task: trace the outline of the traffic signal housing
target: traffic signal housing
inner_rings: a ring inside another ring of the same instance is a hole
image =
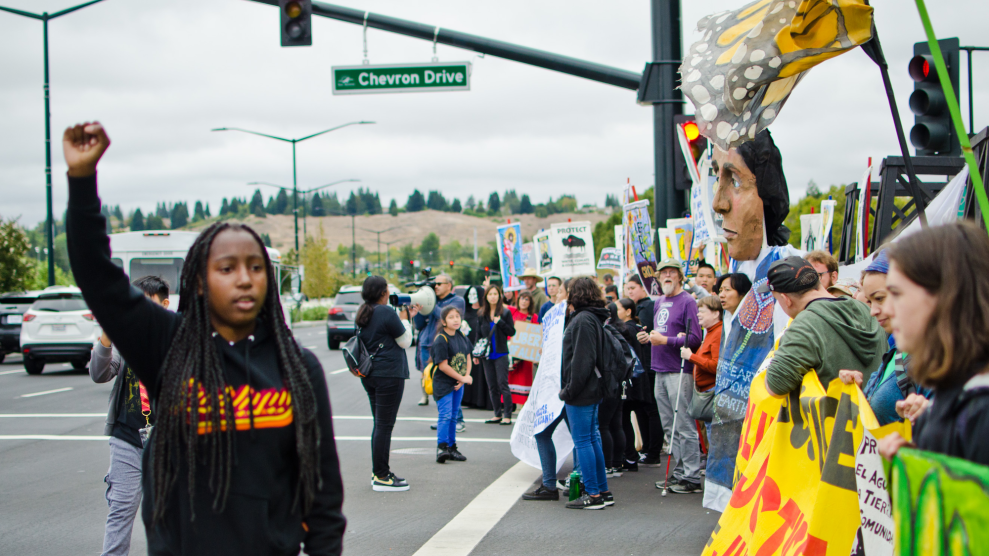
[[[918,156],[960,156],[961,152],[959,139],[952,123],[945,93],[942,87],[934,61],[927,42],[914,43],[914,56],[910,61],[908,67],[909,74],[914,82],[914,90],[909,99],[909,106],[915,117],[915,124],[910,131],[909,138]],[[956,94],[959,89],[960,50],[958,37],[938,41],[947,68],[949,81]]]
[[[686,137],[695,169],[698,160],[708,145],[708,139],[701,135],[693,115],[674,115],[674,125],[682,128]],[[674,185],[676,190],[689,191],[693,184],[687,164],[681,148],[677,133],[675,133],[673,160],[674,160]]]
[[[281,33],[281,46],[312,46],[311,22],[312,16],[312,0],[279,0]]]

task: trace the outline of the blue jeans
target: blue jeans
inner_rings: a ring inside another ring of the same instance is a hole
[[[437,435],[437,440],[438,444],[446,444],[449,446],[456,444],[456,415],[460,408],[461,401],[463,396],[463,388],[461,387],[444,396],[436,401],[438,412]]]
[[[552,437],[557,427],[561,421],[567,421],[569,427],[568,415],[564,411],[554,422],[549,425],[542,431],[534,436],[540,460],[543,476],[543,484],[546,488],[555,489],[557,476],[557,458],[556,449]],[[574,471],[580,471],[576,452],[574,452]]]
[[[604,457],[598,423],[598,403],[585,406],[565,405],[577,456],[582,463],[581,468],[582,479],[588,494],[593,495],[598,495],[609,490],[607,484]]]

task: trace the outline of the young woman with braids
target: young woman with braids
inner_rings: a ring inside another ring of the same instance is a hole
[[[294,341],[283,319],[273,268],[259,236],[247,226],[220,222],[205,229],[188,251],[179,284],[180,303],[177,314],[156,305],[130,285],[124,271],[112,263],[96,185],[96,165],[110,143],[103,128],[96,122],[67,128],[63,140],[69,183],[67,222],[68,250],[75,278],[95,316],[148,391],[158,420],[143,455],[144,519],[150,555],[180,554],[295,555],[303,544],[306,554],[341,554],[345,520],[342,514],[342,485],[324,374],[317,359]]]

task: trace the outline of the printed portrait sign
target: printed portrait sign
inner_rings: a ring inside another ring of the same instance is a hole
[[[539,274],[545,276],[551,273],[553,264],[552,251],[550,244],[550,232],[546,231],[542,231],[535,235],[533,239],[535,255],[537,262],[537,269]]]
[[[641,200],[624,206],[624,216],[623,221],[625,241],[626,265],[640,276],[644,289],[651,295],[661,295],[661,291],[656,270],[658,260],[653,240],[653,230],[648,210],[649,200]]]
[[[525,286],[518,276],[524,272],[523,255],[523,246],[519,222],[497,227],[497,247],[499,255],[502,282],[504,291],[524,290]]]

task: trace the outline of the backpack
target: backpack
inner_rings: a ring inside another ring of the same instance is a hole
[[[602,395],[606,398],[615,399],[624,396],[624,390],[630,383],[638,359],[625,339],[617,329],[611,324],[604,324],[603,329],[602,342],[599,352],[599,358],[595,371],[601,382]]]
[[[369,354],[363,342],[359,337],[360,329],[356,328],[354,334],[345,344],[342,349],[344,361],[351,373],[362,378],[370,375],[373,357],[383,348],[383,343],[380,343],[373,354]]]

